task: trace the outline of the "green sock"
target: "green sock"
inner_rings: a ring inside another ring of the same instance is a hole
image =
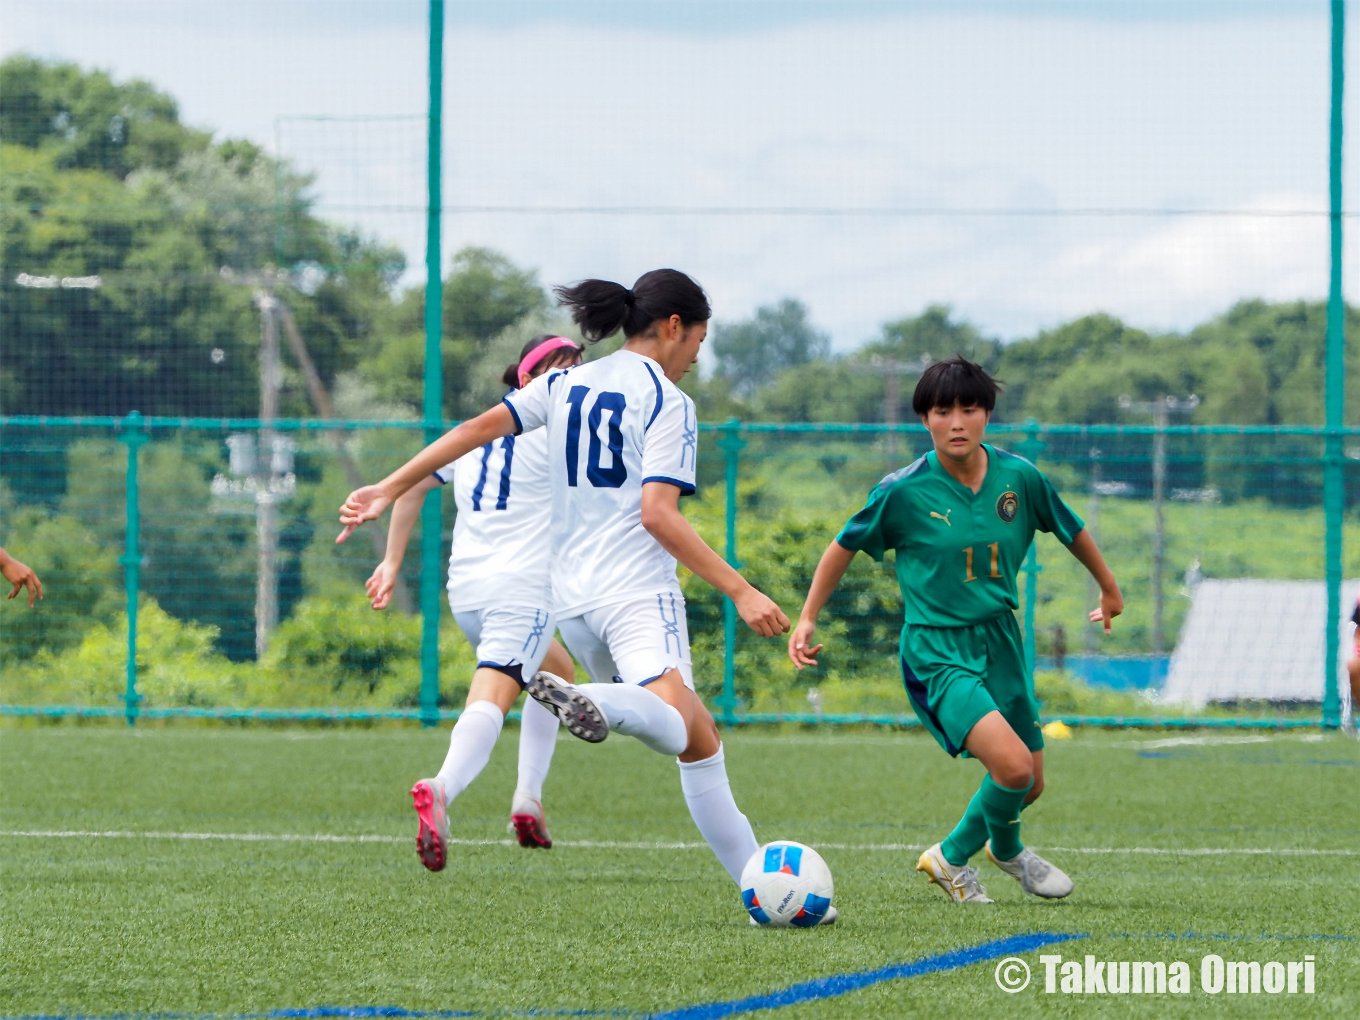
[[[963,816],[954,829],[941,844],[942,854],[947,862],[955,867],[966,865],[971,857],[980,852],[988,837],[988,828],[982,801],[983,790],[981,787],[971,800]]]
[[[977,796],[981,801],[982,810],[985,817],[993,856],[1000,860],[1011,860],[1024,849],[1020,839],[1020,816],[1025,796],[1033,785],[1032,781],[1020,789],[1012,789],[1000,786],[988,775],[983,781]]]

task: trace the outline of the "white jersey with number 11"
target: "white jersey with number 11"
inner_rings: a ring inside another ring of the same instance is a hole
[[[552,498],[552,585],[559,620],[608,604],[667,591],[679,592],[675,561],[641,524],[641,493],[644,482],[659,481],[675,485],[684,493],[694,492],[697,445],[697,421],[693,402],[663,375],[659,363],[627,350],[564,371],[547,373],[503,398],[522,433],[546,427]]]

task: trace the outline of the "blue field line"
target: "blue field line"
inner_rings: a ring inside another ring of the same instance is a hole
[[[756,1010],[776,1008],[835,997],[886,981],[958,969],[980,962],[1032,951],[1053,944],[1089,936],[1075,933],[1039,932],[1000,939],[907,963],[890,965],[876,970],[834,975],[797,984],[776,992],[741,999],[707,1003],[649,1015],[627,1010],[542,1010],[481,1012],[463,1011],[420,1011],[391,1007],[357,1006],[327,1006],[238,1014],[187,1013],[51,1014],[29,1014],[0,1016],[0,1020],[328,1020],[335,1017],[356,1020],[441,1020],[445,1018],[498,1017],[606,1017],[635,1020],[714,1020]]]
[[[1043,932],[1009,937],[907,963],[892,965],[875,970],[830,976],[799,983],[779,991],[736,1000],[721,1001],[691,1006],[652,1015],[648,1020],[714,1020],[758,1010],[773,1009],[839,996],[886,981],[957,969],[977,963],[1020,953],[1028,953],[1051,944],[1088,937],[1082,934]]]

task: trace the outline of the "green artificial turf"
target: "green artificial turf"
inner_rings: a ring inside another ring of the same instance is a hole
[[[1049,949],[1074,959],[1190,961],[1193,993],[1181,996],[1046,996],[1036,953],[1026,954],[1037,981],[1013,997],[996,989],[992,962],[901,980],[759,1016],[816,1017],[1136,1016],[1348,1017],[1360,1010],[1360,856],[1194,855],[1074,853],[1110,847],[1353,850],[1360,846],[1360,746],[1337,735],[1222,736],[1089,733],[1049,746],[1047,794],[1024,815],[1026,841],[1068,869],[1077,889],[1067,902],[1036,902],[983,859],[977,861],[995,906],[957,908],[913,871],[917,853],[871,846],[932,843],[947,833],[981,775],[976,762],[951,761],[924,735],[869,732],[752,731],[726,735],[732,786],[761,839],[790,838],[819,846],[833,871],[842,921],[833,928],[777,931],[750,928],[735,889],[708,850],[571,846],[574,842],[697,843],[672,762],[618,736],[597,747],[562,738],[544,796],[558,847],[547,853],[496,844],[454,847],[447,871],[430,875],[415,858],[408,786],[441,762],[448,731],[235,729],[176,725],[132,731],[96,725],[0,728],[0,830],[382,835],[400,842],[338,843],[0,836],[0,1016],[144,1013],[238,1014],[326,1006],[392,1006],[409,1010],[653,1012],[777,990],[813,978],[882,967],[1021,933],[1052,930],[1090,936]],[[1199,960],[1208,952],[1246,961],[1317,959],[1316,995],[1211,996],[1199,990]],[[509,727],[485,774],[452,808],[455,838],[504,841],[518,735]]]

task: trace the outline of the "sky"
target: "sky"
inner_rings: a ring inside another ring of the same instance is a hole
[[[1015,338],[1099,310],[1148,329],[1187,329],[1244,298],[1323,298],[1327,278],[1328,19],[1326,2],[1047,0],[996,2],[669,0],[449,3],[444,52],[444,258],[466,244],[496,247],[552,284],[595,275],[625,282],[661,264],[686,270],[710,290],[718,320],[736,320],[788,295],[802,300],[841,350],[874,336],[882,323],[942,302],[990,335]],[[185,122],[261,142],[317,175],[318,211],[401,246],[409,261],[408,283],[423,279],[428,6],[420,0],[236,0],[228,5],[199,0],[0,0],[0,53],[22,51],[145,78],[177,97]],[[1345,182],[1350,207],[1360,183],[1352,131]],[[1350,290],[1360,246],[1347,241]],[[1352,30],[1348,62],[1360,55]]]

